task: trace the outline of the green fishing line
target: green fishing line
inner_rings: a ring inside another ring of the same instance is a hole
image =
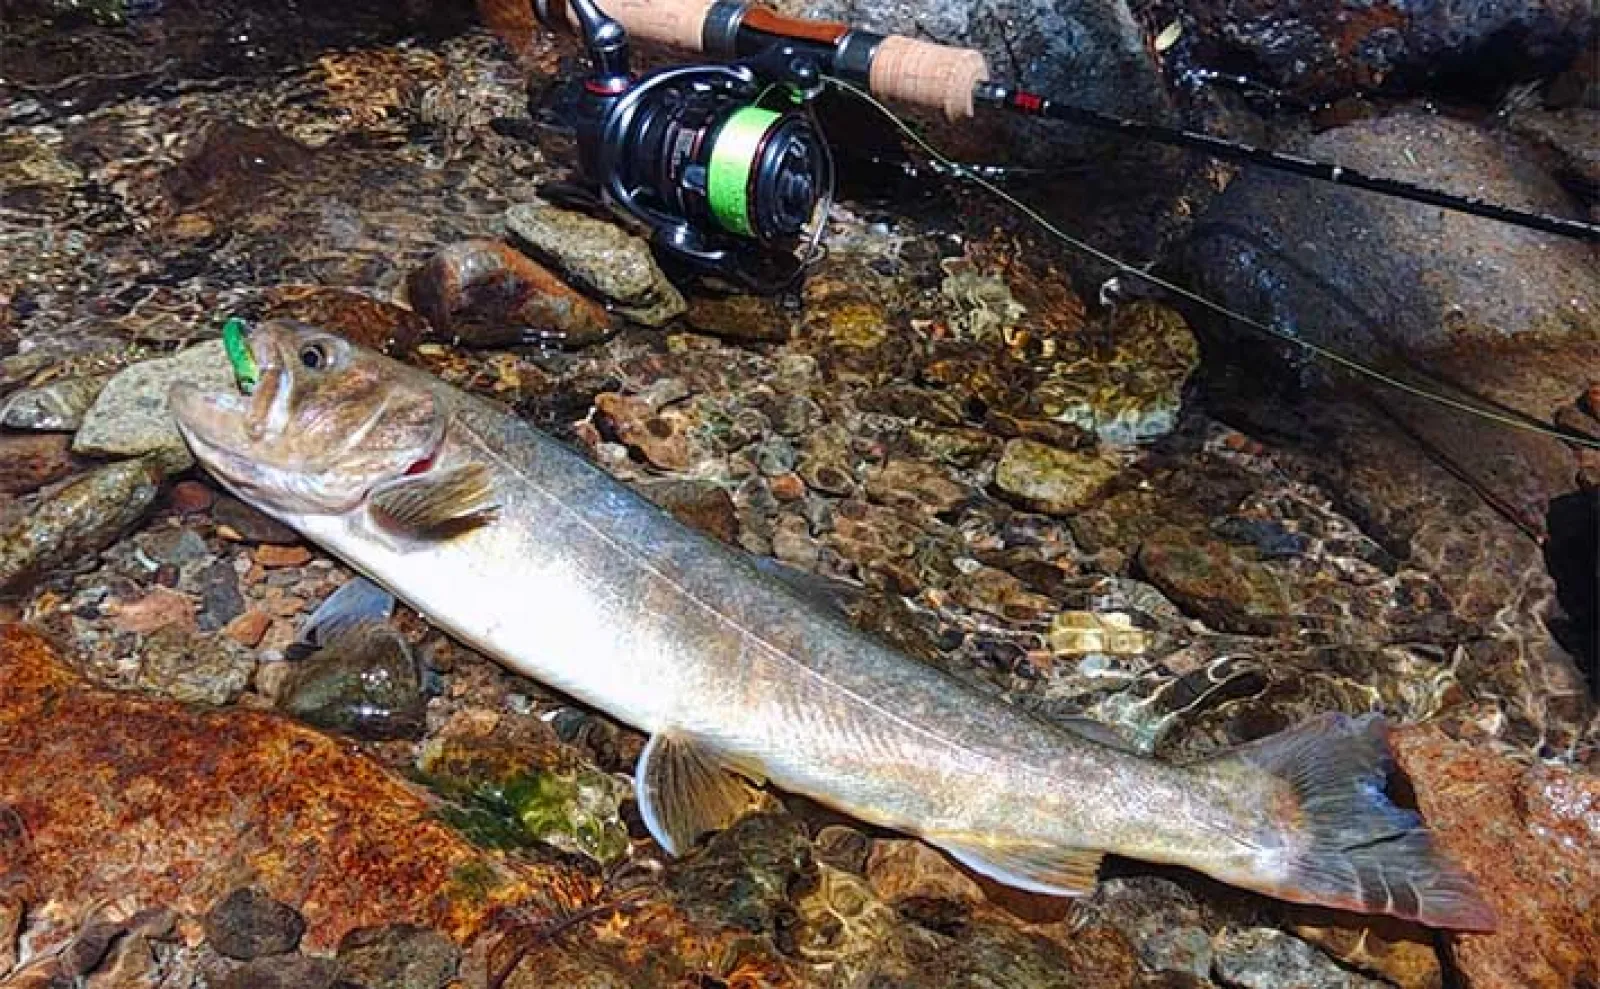
[[[259,379],[259,372],[251,352],[244,338],[244,322],[235,317],[227,319],[222,331],[224,346],[238,386],[243,393],[251,394]]]

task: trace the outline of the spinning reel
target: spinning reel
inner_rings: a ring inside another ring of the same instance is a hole
[[[788,286],[817,254],[834,183],[833,161],[810,104],[822,87],[821,69],[812,55],[795,45],[779,44],[739,62],[663,68],[637,77],[631,73],[627,31],[589,0],[566,0],[583,34],[591,65],[589,73],[564,95],[560,116],[567,117],[577,145],[579,186],[545,193],[584,205],[602,204],[623,219],[642,227],[656,247],[698,275],[724,279],[747,291],[776,292]],[[549,9],[552,0],[535,0],[541,21],[567,15]]]

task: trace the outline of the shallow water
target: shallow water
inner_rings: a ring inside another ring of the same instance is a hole
[[[332,985],[331,955],[372,986],[517,985],[1069,986],[1446,985],[1584,985],[1600,933],[1583,897],[1599,894],[1595,707],[1580,670],[1593,660],[1593,464],[1580,450],[1503,448],[1384,394],[1317,377],[1150,300],[1098,300],[1098,272],[977,192],[862,159],[828,223],[826,256],[785,299],[728,301],[686,283],[687,314],[567,345],[471,346],[412,312],[428,260],[453,244],[506,237],[505,214],[562,171],[564,145],[516,137],[530,86],[549,79],[568,50],[544,36],[511,46],[453,6],[408,5],[397,19],[361,8],[291,27],[270,13],[175,4],[84,9],[57,21],[20,7],[0,79],[0,394],[50,395],[79,413],[113,371],[217,337],[225,317],[297,316],[326,325],[505,403],[704,531],[831,584],[857,622],[922,660],[1051,721],[1095,720],[1136,751],[1192,760],[1327,711],[1381,711],[1408,732],[1397,746],[1416,802],[1512,917],[1500,936],[1458,937],[1258,898],[1180,871],[1115,861],[1092,898],[1058,903],[982,883],[929,849],[783,793],[697,854],[670,864],[644,832],[626,785],[643,738],[460,646],[402,607],[393,621],[411,648],[332,657],[361,675],[404,654],[403,689],[426,689],[424,718],[333,718],[352,738],[310,732],[255,713],[293,705],[299,622],[352,575],[344,565],[222,494],[199,470],[170,463],[136,524],[102,532],[126,489],[86,487],[67,549],[6,586],[0,617],[50,633],[67,673],[16,636],[0,643],[0,664],[34,671],[71,717],[14,691],[0,719],[52,751],[6,752],[12,783],[0,782],[0,986],[31,985],[43,966],[105,986]],[[1565,330],[1480,361],[1460,349],[1432,357],[1495,398],[1600,437],[1592,380],[1600,316],[1581,326],[1552,298]],[[72,422],[17,419],[0,437],[0,562],[22,557],[67,484],[106,459],[67,448]],[[1205,208],[1224,174],[1189,161],[1172,172],[1174,186],[1111,221],[1063,192],[1056,213],[1129,244],[1159,242]],[[217,918],[213,905],[250,884],[295,908],[309,926],[300,952],[247,960],[223,951],[216,926],[279,922]],[[350,929],[412,923],[444,930],[463,952],[393,927],[374,936],[397,955],[443,959],[410,982]],[[171,802],[174,845],[141,860],[127,808]],[[163,743],[134,755],[100,748],[94,718],[128,716]],[[86,962],[55,953],[94,923],[115,934]],[[239,755],[225,779],[207,759],[207,737]],[[250,784],[305,775],[278,804]],[[1526,970],[1510,965],[1519,937],[1537,945]],[[1545,871],[1497,864],[1497,844]],[[171,909],[166,930],[139,910]]]

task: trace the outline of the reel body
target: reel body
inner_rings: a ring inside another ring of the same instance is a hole
[[[821,86],[820,70],[804,53],[781,47],[739,63],[664,68],[635,78],[628,71],[625,33],[587,0],[575,0],[593,68],[569,103],[582,188],[616,213],[642,226],[659,249],[700,275],[722,277],[749,291],[779,291],[793,281],[817,250],[834,182],[832,157],[808,102]]]

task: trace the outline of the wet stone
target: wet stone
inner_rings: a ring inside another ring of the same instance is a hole
[[[1246,551],[1202,534],[1169,526],[1146,538],[1138,552],[1138,563],[1147,580],[1186,611],[1218,630],[1266,634],[1281,628],[1296,612],[1289,590],[1279,577]]]
[[[714,923],[726,923],[751,932],[771,934],[792,923],[794,909],[789,901],[796,887],[814,880],[816,868],[802,824],[787,815],[762,813],[744,817],[728,829],[712,837],[699,854],[679,861],[668,875],[667,885],[688,913]]]
[[[160,471],[146,460],[132,460],[101,467],[60,487],[26,512],[0,527],[0,591],[6,590],[27,578],[54,568],[67,567],[88,554],[102,551],[146,513],[159,491]]]
[[[224,536],[245,542],[285,546],[299,544],[302,540],[296,531],[237,499],[226,495],[221,495],[217,499],[211,516],[218,526],[230,530]]]
[[[738,535],[737,510],[732,499],[724,488],[715,482],[684,479],[651,479],[640,484],[637,489],[640,494],[670,513],[680,522],[729,544],[736,543]]]
[[[206,390],[225,392],[237,386],[221,340],[213,340],[188,348],[175,356],[137,363],[118,373],[107,383],[86,415],[74,441],[74,452],[91,456],[127,457],[148,454],[157,455],[170,471],[185,468],[194,462],[172,418],[167,404],[169,388],[179,382],[188,382]]]
[[[335,984],[339,966],[331,959],[293,955],[254,959],[224,976],[218,985],[218,989],[331,989]]]
[[[581,347],[604,339],[611,331],[611,319],[603,307],[573,290],[548,270],[505,243],[476,238],[447,246],[407,277],[406,289],[408,301],[441,338],[475,347],[514,346],[547,340],[567,347]]]
[[[112,375],[102,374],[89,376],[63,378],[35,388],[24,389],[11,395],[0,408],[0,425],[8,429],[71,432],[77,429]]]
[[[225,558],[219,558],[207,566],[200,574],[201,607],[197,619],[197,627],[202,631],[214,631],[228,626],[245,611],[245,603],[238,585],[238,578],[231,561]],[[252,646],[256,643],[240,640],[243,644]]]
[[[687,306],[686,320],[694,329],[711,335],[742,342],[780,342],[789,338],[793,320],[775,300],[762,296],[734,295],[730,296],[698,297],[690,299]]]
[[[995,484],[1003,492],[1033,509],[1054,514],[1069,514],[1091,503],[1116,477],[1121,469],[1120,461],[1108,454],[1062,449],[1025,439],[1016,439],[1007,443],[995,473]]]
[[[895,459],[868,475],[866,489],[870,498],[884,505],[906,508],[935,515],[941,515],[952,511],[971,499],[975,492],[937,468],[915,460]]]
[[[605,393],[595,397],[595,407],[603,421],[621,442],[640,455],[653,466],[666,470],[684,470],[691,461],[691,450],[682,415],[671,412],[655,415],[647,402],[639,397]]]
[[[198,636],[171,624],[156,631],[146,639],[141,650],[137,686],[147,692],[168,697],[179,702],[218,706],[232,702],[244,691],[255,667],[255,658],[246,650],[228,638]]]
[[[460,953],[451,940],[436,931],[408,924],[396,924],[382,927],[353,930],[340,941],[337,956],[340,984],[355,989],[441,989],[453,979],[460,960]]]
[[[0,435],[0,495],[22,495],[64,478],[84,465],[71,452],[71,437],[64,434],[39,434],[35,435]]]
[[[297,664],[280,691],[279,707],[300,720],[319,728],[365,740],[421,737],[424,726],[426,706],[421,669],[405,637],[385,624],[364,624],[343,635]]]
[[[208,941],[215,950],[228,957],[245,961],[265,956],[281,955],[295,950],[305,929],[305,923],[297,911],[253,887],[243,887],[230,893],[207,913],[204,919],[204,927]]]
[[[657,265],[648,243],[611,223],[542,203],[516,205],[507,211],[503,220],[512,237],[586,288],[617,303],[621,313],[646,326],[660,326],[685,312],[684,298]]]
[[[1343,969],[1306,943],[1280,931],[1266,928],[1230,928],[1217,937],[1215,946],[1214,975],[1228,989],[1280,989],[1286,985],[1308,989],[1382,989],[1384,983]]]

